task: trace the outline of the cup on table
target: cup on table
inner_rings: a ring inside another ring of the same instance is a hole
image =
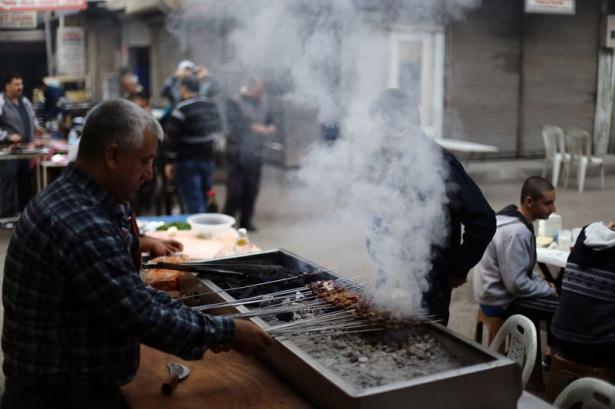
[[[570,251],[570,250],[572,243],[572,232],[569,230],[560,230],[558,233],[558,242],[559,250],[564,251]]]

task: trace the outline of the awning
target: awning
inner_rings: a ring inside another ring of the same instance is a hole
[[[47,11],[70,10],[82,10],[87,8],[87,0],[0,0],[0,11]]]

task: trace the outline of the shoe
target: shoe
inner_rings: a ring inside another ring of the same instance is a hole
[[[250,223],[248,224],[242,225],[242,227],[246,229],[249,232],[256,232],[258,230],[256,226]]]

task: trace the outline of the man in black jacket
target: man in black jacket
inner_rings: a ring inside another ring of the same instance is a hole
[[[432,146],[441,156],[441,163],[445,177],[446,197],[444,211],[448,225],[443,227],[448,230],[444,241],[431,245],[432,268],[428,278],[430,286],[429,290],[423,293],[423,306],[427,312],[446,324],[449,317],[449,309],[452,289],[464,284],[469,271],[482,257],[496,230],[495,215],[476,183],[470,178],[459,161],[446,150],[438,146]],[[391,130],[404,129],[410,124],[419,123],[418,112],[416,105],[407,94],[397,89],[390,89],[382,92],[370,109],[370,114]],[[431,141],[423,141],[429,144],[436,144]],[[406,177],[412,178],[413,174]]]
[[[216,105],[205,97],[199,96],[199,82],[194,76],[182,78],[180,90],[182,100],[175,108],[167,125],[168,141],[166,152],[169,162],[164,169],[168,179],[174,178],[179,195],[185,207],[185,212],[192,214],[205,212],[207,207],[206,194],[213,186],[213,143],[217,133],[221,130],[220,118]]]
[[[266,96],[264,82],[257,79],[249,79],[241,91],[240,95],[227,101],[227,117],[229,132],[227,140],[227,161],[228,165],[227,196],[225,207],[225,213],[234,217],[239,210],[240,216],[239,225],[250,231],[257,230],[252,222],[253,213],[259,189],[263,162],[264,141],[276,133],[276,127],[273,123],[272,116]]]

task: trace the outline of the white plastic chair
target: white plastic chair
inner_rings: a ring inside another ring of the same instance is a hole
[[[505,356],[519,364],[522,370],[522,386],[525,387],[533,370],[537,351],[537,335],[535,327],[531,320],[524,316],[517,314],[510,317],[506,320],[496,335],[489,348],[496,353],[508,338],[508,346]]]
[[[552,168],[552,183],[556,188],[559,180],[560,171],[567,168],[571,159],[571,155],[566,152],[565,137],[563,130],[559,127],[553,125],[545,124],[542,128],[542,134],[545,147],[545,161],[542,174],[545,178],[547,169],[551,164]]]
[[[577,172],[578,191],[583,193],[587,169],[590,166],[599,167],[601,174],[601,188],[604,190],[605,183],[604,178],[604,172],[603,159],[598,157],[591,156],[591,135],[585,130],[573,128],[568,131],[566,136],[566,140],[571,158],[571,167],[576,166]],[[568,184],[569,172],[567,168],[565,175],[565,188]]]
[[[588,377],[576,380],[567,386],[559,395],[554,402],[554,406],[560,409],[569,409],[574,405],[581,403],[581,409],[615,409],[615,386],[603,380]]]

